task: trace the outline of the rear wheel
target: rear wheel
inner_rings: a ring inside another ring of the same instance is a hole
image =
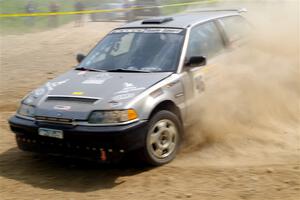
[[[181,124],[177,116],[173,112],[163,110],[158,112],[154,114],[149,123],[149,126],[145,143],[142,153],[142,157],[148,164],[155,165],[162,165],[172,161],[175,157],[179,147],[181,136],[182,129]]]

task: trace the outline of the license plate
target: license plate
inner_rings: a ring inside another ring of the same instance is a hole
[[[39,128],[38,134],[42,136],[50,137],[54,138],[63,139],[63,131],[61,130],[49,129],[43,128]]]

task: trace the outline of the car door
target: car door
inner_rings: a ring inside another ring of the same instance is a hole
[[[225,49],[225,42],[219,30],[215,21],[211,21],[196,26],[191,29],[185,59],[186,63],[192,57],[203,56],[207,58],[207,65],[203,66],[197,66],[192,68],[188,67],[183,67],[183,78],[185,93],[187,112],[187,118],[186,123],[189,124],[194,122],[199,110],[197,110],[199,107],[199,98],[201,94],[205,91],[205,84],[204,80],[205,72],[211,67],[218,64],[219,57],[221,57],[222,53]]]

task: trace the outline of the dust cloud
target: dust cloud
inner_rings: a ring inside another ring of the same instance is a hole
[[[299,163],[300,137],[300,84],[299,51],[299,9],[297,0],[273,3],[267,2],[254,6],[250,3],[245,6],[250,10],[246,16],[254,26],[250,42],[238,50],[231,52],[222,61],[222,65],[212,66],[205,75],[205,91],[198,100],[197,115],[197,126],[190,128],[187,134],[193,137],[188,137],[183,151],[194,152],[199,150],[200,157],[215,159],[230,163],[262,162],[274,162],[288,158]],[[234,162],[231,158],[237,158]]]

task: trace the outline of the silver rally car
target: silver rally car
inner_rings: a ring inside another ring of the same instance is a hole
[[[33,91],[24,98],[16,114],[9,119],[11,130],[15,133],[18,146],[23,150],[50,154],[90,158],[102,161],[108,161],[116,159],[129,152],[137,152],[142,160],[153,165],[161,165],[169,162],[174,159],[184,134],[184,128],[193,122],[192,110],[197,98],[204,91],[203,70],[209,66],[213,66],[217,58],[241,43],[247,31],[247,23],[241,15],[240,10],[207,10],[168,17],[162,17],[133,22],[125,25],[112,31],[98,43],[95,47],[87,56],[77,54],[78,66],[66,73],[50,81],[41,87]]]

